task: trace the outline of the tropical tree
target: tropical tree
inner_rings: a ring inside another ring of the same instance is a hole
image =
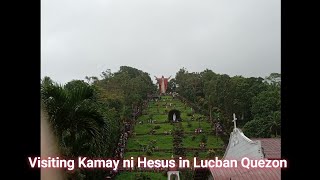
[[[268,120],[270,128],[269,129],[271,134],[275,136],[276,137],[281,134],[281,112],[279,111],[275,111],[273,112],[268,116]]]
[[[90,144],[96,147],[100,146],[102,129],[105,125],[104,119],[101,113],[96,108],[93,100],[94,96],[93,89],[87,84],[77,81],[73,81],[64,86],[44,83],[42,87],[42,97],[48,113],[50,122],[52,123],[54,130],[59,139],[61,144],[68,156],[77,156],[84,152],[81,149],[77,143],[82,142],[82,139],[91,140]]]
[[[248,122],[253,121],[246,126],[247,130],[258,124],[273,124],[270,131],[270,126],[266,125],[267,130],[264,129],[259,132],[259,136],[269,136],[273,133],[278,135],[279,129],[279,119],[276,121],[269,120],[277,118],[271,118],[273,112],[280,111],[280,89],[281,81],[280,74],[276,73],[272,73],[264,79],[260,77],[251,77],[247,78],[240,76],[231,77],[226,74],[219,74],[207,69],[199,73],[189,72],[184,67],[176,73],[175,82],[177,86],[176,91],[182,96],[189,101],[201,107],[202,111],[199,111],[208,116],[212,122],[216,113],[219,112],[219,119],[227,132],[232,131],[232,126],[231,119],[234,112],[239,119],[238,123],[238,127],[244,127]],[[252,134],[258,135],[253,130]],[[257,123],[258,120],[265,121]],[[268,134],[264,132],[268,130]]]

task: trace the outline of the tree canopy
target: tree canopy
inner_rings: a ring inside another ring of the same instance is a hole
[[[267,78],[255,77],[251,77],[247,78],[240,76],[231,77],[225,74],[219,74],[207,69],[199,73],[192,72],[188,72],[185,68],[181,68],[176,74],[176,78],[171,80],[174,84],[178,93],[193,103],[197,104],[204,114],[207,114],[212,121],[221,121],[229,133],[233,126],[231,122],[233,113],[237,114],[239,127],[242,127],[244,131],[254,137],[266,137],[277,136],[281,134],[280,129],[280,112],[281,100],[280,95],[281,75],[277,73],[271,73]],[[264,130],[262,130],[260,124],[265,124]],[[261,130],[253,131],[253,127]],[[258,131],[265,131],[262,133],[258,133]]]

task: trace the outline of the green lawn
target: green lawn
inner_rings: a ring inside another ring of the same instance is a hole
[[[154,125],[153,124],[149,124],[145,122],[143,123],[145,124],[139,124],[138,126],[138,123],[135,127],[135,133],[140,134],[145,134],[149,133],[152,129]]]
[[[117,175],[115,179],[118,180],[134,180],[136,179],[136,175],[142,174],[146,175],[152,179],[153,180],[167,180],[167,176],[165,173],[165,177],[163,173],[146,172],[141,172],[143,173],[137,172],[122,172],[118,175]]]
[[[207,148],[218,148],[222,146],[223,144],[222,140],[221,139],[216,137],[216,136],[211,135],[209,136],[205,134],[198,134],[200,135],[196,135],[194,140],[192,140],[192,136],[194,135],[189,136],[185,136],[183,140],[183,143],[184,147],[195,148],[199,148],[199,146],[203,136],[205,136],[207,139]]]
[[[124,156],[124,159],[128,159],[132,157],[136,158],[136,157],[144,155],[143,152],[126,152]]]
[[[160,126],[160,129],[156,129],[156,133],[164,133],[165,131],[169,132],[171,130],[172,132],[173,126],[171,124],[167,123],[165,124],[156,124],[153,126]]]
[[[223,143],[221,139],[215,136],[210,132],[212,131],[211,124],[205,120],[203,115],[198,114],[194,114],[195,119],[191,122],[191,116],[187,116],[192,112],[191,107],[187,106],[186,109],[184,103],[177,99],[174,99],[170,96],[162,96],[161,100],[157,102],[153,101],[149,102],[148,109],[143,110],[148,114],[143,115],[138,118],[138,121],[143,121],[143,124],[137,123],[134,128],[134,132],[139,135],[129,138],[126,146],[127,150],[132,150],[134,149],[142,151],[140,145],[147,145],[152,140],[157,141],[155,146],[161,149],[169,149],[168,152],[154,152],[149,156],[144,152],[126,152],[123,157],[126,159],[133,157],[143,156],[149,159],[170,159],[172,155],[173,141],[172,135],[164,135],[165,130],[166,132],[172,131],[173,127],[167,120],[169,114],[164,111],[170,112],[170,110],[175,109],[179,110],[181,113],[183,131],[189,133],[194,131],[199,125],[198,117],[202,117],[204,119],[200,121],[200,126],[203,130],[203,133],[198,135],[190,134],[185,134],[183,141],[183,146],[186,148],[199,148],[203,137],[207,138],[207,144],[206,148],[218,148],[222,147]],[[118,179],[134,180],[139,172],[123,172],[115,178]],[[144,172],[141,174],[144,174],[155,180],[163,180],[167,179],[166,174],[160,173]],[[194,151],[190,150],[186,151],[186,155],[189,160],[193,160],[196,151]],[[199,158],[203,159],[207,159],[207,151],[198,152]],[[153,124],[149,124],[148,120],[151,114],[154,115],[152,119],[157,121]],[[156,126],[161,127],[155,130],[156,135],[149,135],[150,131]],[[170,108],[169,103],[173,103]],[[165,103],[167,103],[167,108],[165,107]],[[194,135],[195,139],[191,140]],[[167,99],[164,102],[163,99]]]
[[[161,109],[163,108],[159,108],[159,112],[158,113],[157,107],[153,107],[151,108],[150,108],[147,110],[148,114],[159,114],[163,112],[164,110]]]
[[[148,158],[146,159],[170,159],[172,155],[172,153],[168,152],[153,152],[151,156],[146,155],[146,153],[144,152],[128,152],[126,153],[125,154],[125,158],[128,159],[132,157],[137,158],[138,156],[143,157],[141,156],[146,157]]]
[[[191,113],[191,111],[187,109],[186,111],[184,108],[179,108],[181,109],[177,109],[181,111],[181,117],[184,121],[185,120],[191,119],[192,116],[188,116],[188,113],[192,114]],[[195,120],[202,115],[197,114],[193,115],[196,117],[194,118]]]
[[[149,115],[141,115],[138,119],[138,121],[147,121],[149,119]]]
[[[195,153],[193,152],[187,152],[186,154],[188,159],[191,160],[193,160],[194,156]],[[208,158],[207,157],[207,152],[199,152],[199,158],[204,159]]]
[[[156,120],[156,122],[167,122],[168,116],[168,114],[163,114],[163,113],[161,114],[153,114],[153,120]],[[138,118],[138,122],[140,121],[144,121],[142,122],[147,123],[149,119],[149,115],[143,115]]]
[[[127,149],[140,149],[139,143],[145,145],[146,145],[152,140],[156,140],[156,146],[161,149],[165,149],[172,148],[173,142],[172,144],[172,139],[173,139],[171,135],[140,135],[142,136],[137,136],[134,138],[129,138],[128,141],[127,145]]]
[[[171,131],[173,127],[172,125],[168,123],[162,124],[152,124],[147,123],[143,124],[138,124],[135,127],[135,132],[138,134],[147,134],[156,126],[160,126],[160,128],[159,129],[155,129],[156,133],[164,133],[166,130],[168,133],[170,129]]]
[[[181,122],[185,132],[194,132],[197,127],[198,129],[199,125],[199,122],[194,120],[195,121],[189,121],[189,122],[191,126],[189,128],[188,123],[188,121],[185,121]],[[208,122],[204,121],[200,121],[200,126],[202,128],[203,132],[211,132],[212,130],[211,126]]]
[[[147,157],[147,159],[170,159],[172,155],[172,153],[168,152],[154,152],[151,156],[147,156],[144,152],[127,152],[124,158],[126,159],[130,159],[132,157],[136,158],[137,157]],[[199,158],[203,159],[207,158],[207,152],[198,152],[199,154]],[[195,152],[191,152],[191,151],[186,153],[188,159],[194,160],[193,159]]]
[[[157,121],[155,122],[166,122],[168,118],[168,115],[166,114],[156,114],[158,115],[154,115],[153,118],[155,120]]]

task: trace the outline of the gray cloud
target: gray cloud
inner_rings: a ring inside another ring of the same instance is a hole
[[[202,71],[207,68],[217,72],[231,75],[256,76],[264,77],[273,72],[280,72],[280,0],[206,0],[201,1],[179,0],[93,0],[41,0],[41,70],[42,76],[50,76],[57,82],[65,83],[73,79],[82,79],[86,76],[99,76],[102,71],[110,69],[114,72],[118,70],[121,65],[131,66],[147,72],[152,76],[174,76],[179,69],[184,67],[191,71]]]

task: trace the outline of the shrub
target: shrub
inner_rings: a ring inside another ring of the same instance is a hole
[[[147,149],[146,151],[146,155],[151,156],[153,152],[152,149]]]
[[[197,150],[194,154],[194,157],[199,157],[199,152]]]
[[[216,156],[216,152],[212,149],[208,150],[207,154],[207,158],[214,158]]]
[[[192,126],[192,125],[188,120],[187,125],[187,127],[191,128]]]
[[[201,142],[206,143],[207,143],[207,137],[204,135],[202,135]]]
[[[185,168],[181,170],[181,179],[194,179],[194,171],[190,169],[185,169]]]
[[[135,180],[151,180],[151,179],[148,175],[141,173],[135,175]]]

